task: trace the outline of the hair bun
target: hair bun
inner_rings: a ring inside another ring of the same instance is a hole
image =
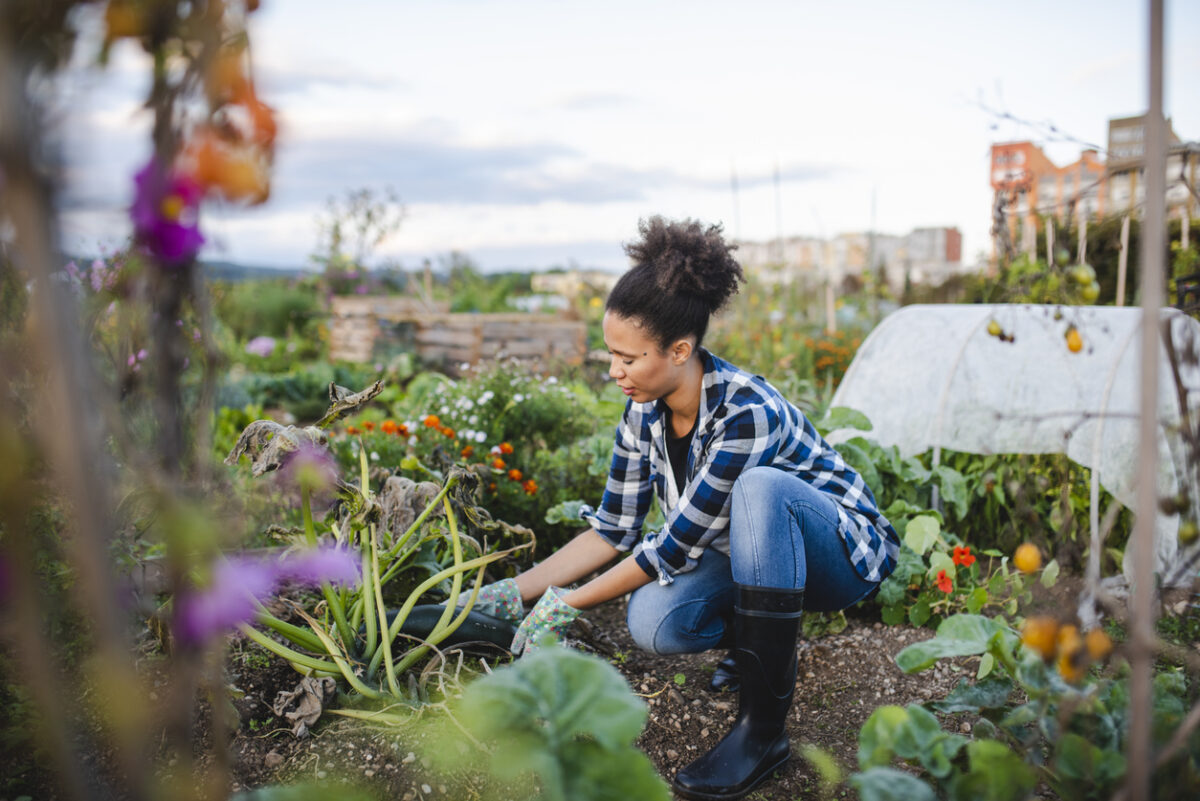
[[[635,264],[654,271],[656,284],[667,293],[692,295],[703,301],[714,314],[726,304],[745,279],[744,271],[731,254],[737,246],[724,241],[721,224],[705,225],[691,218],[672,222],[658,215],[639,221],[640,241],[625,245],[625,251]]]

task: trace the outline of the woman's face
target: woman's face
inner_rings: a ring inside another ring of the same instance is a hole
[[[640,322],[606,311],[602,324],[605,343],[610,353],[610,375],[629,398],[639,403],[654,401],[669,395],[678,388],[685,374],[683,367],[692,351],[690,340],[681,340],[664,353]]]

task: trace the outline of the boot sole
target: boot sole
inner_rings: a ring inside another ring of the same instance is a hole
[[[758,778],[744,788],[728,793],[707,793],[682,787],[672,782],[672,790],[675,795],[690,801],[734,801],[750,793],[790,760],[791,754],[790,749],[770,767],[762,771]]]

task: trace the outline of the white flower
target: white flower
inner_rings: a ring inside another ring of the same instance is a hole
[[[522,393],[518,393],[513,396],[513,402],[519,403],[526,399]]]
[[[370,459],[373,461],[378,461],[380,457],[378,453],[374,451],[373,450],[370,454]]]
[[[444,404],[439,410],[439,414],[442,415],[448,414],[450,412],[450,408]]]
[[[491,400],[494,396],[494,392],[490,390],[485,390],[487,391],[483,392],[478,400],[478,403],[482,404],[486,403]]]
[[[478,431],[475,435],[475,440],[480,443],[484,442],[486,438],[486,433],[482,431]]]
[[[552,375],[546,379],[546,384],[556,384],[558,381],[557,377]]]
[[[468,419],[468,423],[472,425],[477,424],[478,420],[478,416],[473,414]]]
[[[502,453],[498,444],[497,446],[493,446],[489,452],[492,455],[498,456]]]
[[[462,362],[460,365],[460,370],[464,372],[468,371],[470,368],[470,364],[467,362]]]

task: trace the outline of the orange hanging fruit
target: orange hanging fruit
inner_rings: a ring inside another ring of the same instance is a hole
[[[1074,325],[1068,327],[1065,336],[1068,349],[1073,353],[1077,353],[1081,351],[1083,347],[1083,341],[1079,332]]]
[[[1058,622],[1050,617],[1037,616],[1027,618],[1022,628],[1021,639],[1026,646],[1037,653],[1045,660],[1049,661],[1055,655],[1058,629]]]
[[[1042,565],[1042,558],[1041,553],[1037,546],[1030,543],[1023,543],[1016,551],[1013,558],[1013,564],[1019,570],[1025,573],[1032,573],[1040,569]]]

